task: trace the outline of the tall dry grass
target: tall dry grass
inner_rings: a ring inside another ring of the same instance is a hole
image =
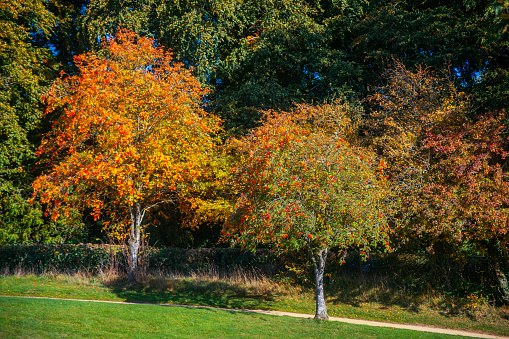
[[[360,306],[369,304],[384,307],[398,306],[416,312],[428,309],[434,309],[450,315],[464,314],[475,319],[490,317],[495,315],[509,320],[509,307],[497,307],[487,298],[479,294],[472,294],[465,298],[455,298],[429,288],[426,293],[416,294],[406,289],[404,285],[400,285],[388,276],[376,274],[354,274],[340,273],[326,277],[326,294],[329,303],[336,303]],[[277,279],[275,275],[255,269],[248,269],[241,267],[232,267],[228,269],[222,269],[210,264],[206,269],[181,271],[163,269],[153,270],[141,270],[135,288],[163,291],[189,291],[197,293],[223,293],[267,297],[278,295],[295,298],[303,294],[311,295],[313,291],[311,286],[301,286]],[[111,261],[94,273],[88,270],[70,271],[59,271],[52,267],[42,272],[19,265],[12,269],[0,268],[0,276],[19,276],[42,275],[77,286],[102,285],[108,287],[127,286],[127,275],[119,264]]]

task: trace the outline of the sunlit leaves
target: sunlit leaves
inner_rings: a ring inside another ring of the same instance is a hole
[[[119,31],[115,37],[103,42],[104,50],[100,56],[92,54],[79,55],[75,59],[80,75],[60,78],[45,96],[48,104],[48,113],[63,108],[62,118],[55,122],[53,130],[47,137],[38,151],[51,170],[36,180],[34,186],[43,202],[50,204],[53,217],[67,213],[69,206],[87,206],[96,220],[104,211],[111,212],[108,216],[120,225],[128,221],[133,222],[130,227],[140,228],[145,212],[164,201],[177,201],[188,194],[210,159],[215,133],[219,128],[219,120],[203,111],[200,105],[201,97],[206,93],[183,65],[175,62],[170,54],[155,46],[154,41],[126,31]],[[126,237],[120,232],[117,237]]]
[[[319,107],[300,105],[293,113],[279,112],[267,112],[262,126],[253,130],[249,135],[237,142],[245,157],[236,174],[242,192],[233,215],[226,225],[224,237],[244,247],[250,247],[262,243],[269,244],[279,251],[298,249],[310,245],[316,253],[331,247],[347,248],[351,246],[361,246],[364,254],[381,243],[388,248],[386,222],[387,212],[382,202],[387,192],[382,164],[378,164],[370,153],[354,146],[344,139],[347,135],[351,124],[348,105],[338,103]]]
[[[235,176],[240,193],[234,212],[224,226],[223,239],[244,248],[253,248],[259,245],[269,246],[280,253],[290,250],[307,249],[314,268],[316,293],[316,319],[328,319],[323,290],[323,276],[328,250],[333,248],[343,251],[351,247],[361,247],[361,256],[368,257],[370,251],[383,248],[390,249],[388,239],[387,212],[383,202],[387,194],[383,163],[378,164],[368,151],[350,144],[346,139],[352,137],[352,111],[347,104],[337,102],[331,105],[316,106],[300,105],[292,112],[282,112],[266,111],[260,127],[254,129],[240,140],[233,140],[243,158],[236,169]]]
[[[395,168],[402,170],[407,167],[425,167],[427,163],[427,157],[420,154],[419,148],[427,130],[436,126],[447,116],[453,113],[461,114],[466,111],[467,102],[464,94],[456,90],[455,85],[426,68],[419,67],[416,72],[411,72],[401,62],[395,61],[393,67],[386,71],[384,75],[387,81],[385,86],[377,88],[373,95],[368,98],[368,103],[372,105],[372,112],[366,123],[366,128],[369,132],[368,136],[377,149],[386,157]]]
[[[366,141],[370,144],[386,159],[388,166],[387,172],[393,188],[395,205],[399,207],[403,221],[416,224],[424,222],[412,213],[403,211],[413,204],[420,205],[419,198],[424,182],[429,178],[428,173],[433,160],[429,150],[423,147],[423,141],[430,130],[439,128],[451,117],[464,115],[468,108],[468,102],[464,93],[459,92],[451,82],[428,69],[420,67],[416,72],[412,72],[399,62],[395,61],[394,66],[385,73],[387,84],[376,89],[375,93],[366,100],[371,106],[371,111],[363,126],[366,136]]]
[[[490,248],[500,248],[499,258],[507,258],[508,228],[508,177],[506,168],[508,145],[503,122],[506,118],[505,111],[476,116],[470,111],[468,98],[456,89],[452,83],[420,67],[416,72],[411,72],[397,62],[394,68],[387,73],[388,84],[380,89],[370,98],[377,110],[371,114],[365,128],[372,143],[388,161],[390,180],[397,203],[397,214],[403,241],[422,236],[433,240],[426,245],[431,249],[438,238],[447,243],[474,245],[479,252],[487,254]]]
[[[55,22],[55,18],[45,7],[43,1],[3,1],[0,5],[0,13],[2,20],[0,20],[0,141],[0,177],[12,175],[16,173],[23,161],[33,156],[33,150],[28,139],[28,133],[36,127],[41,115],[39,96],[43,93],[47,85],[49,68],[45,62],[49,55],[49,50],[31,44],[31,39],[33,35],[39,34],[44,36],[50,34]]]
[[[39,44],[47,39],[55,25],[55,16],[48,10],[46,1],[38,0],[9,0],[0,2],[0,216],[0,243],[28,243],[38,241],[60,241],[66,239],[69,232],[63,232],[59,225],[48,223],[37,204],[30,205],[27,201],[31,194],[30,185],[34,175],[30,169],[34,161],[34,143],[38,142],[37,132],[43,111],[40,95],[47,89],[52,75],[50,64],[51,52]]]
[[[432,203],[433,208],[426,214],[430,222],[428,232],[452,234],[457,240],[468,240],[474,243],[483,243],[495,238],[505,244],[509,241],[509,175],[504,168],[508,154],[507,141],[502,123],[505,111],[482,116],[476,122],[465,119],[453,119],[439,129],[431,130],[424,141],[424,147],[433,151],[435,160],[431,170],[431,179],[423,188],[422,205]]]

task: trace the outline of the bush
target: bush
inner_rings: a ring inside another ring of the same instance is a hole
[[[372,277],[411,295],[427,295],[435,292],[458,297],[466,297],[470,295],[482,295],[497,299],[498,295],[496,278],[490,270],[486,257],[471,256],[460,262],[445,258],[439,258],[425,254],[421,255],[400,253],[374,254],[366,261],[362,261],[358,252],[351,250],[345,258],[332,251],[326,267],[326,286],[333,290],[347,277],[351,279],[358,277]],[[260,249],[255,252],[242,250],[237,248],[207,248],[191,249],[146,247],[140,255],[144,272],[180,273],[184,274],[213,272],[229,273],[238,268],[250,271],[256,271],[281,282],[295,283],[309,287],[313,286],[312,272],[305,252],[287,253],[279,257],[267,249]],[[55,272],[68,273],[83,271],[93,274],[114,270],[121,273],[126,271],[126,252],[123,246],[82,244],[78,245],[67,244],[63,245],[26,245],[0,246],[0,270],[13,272],[20,268],[33,273]]]
[[[126,262],[125,247],[114,245],[98,245],[82,244],[78,245],[65,244],[61,245],[24,245],[0,246],[0,269],[14,271],[19,268],[36,273],[54,271],[66,273],[70,272],[85,271],[93,274],[113,268],[125,272]],[[272,275],[278,268],[278,261],[276,256],[267,250],[259,250],[255,252],[241,250],[234,248],[208,248],[198,249],[160,248],[147,247],[140,253],[141,261],[151,270],[187,273],[205,271],[212,269],[223,271],[228,271],[238,267],[248,269],[260,270],[267,274]]]
[[[120,246],[98,245],[82,244],[76,245],[72,244],[58,245],[39,244],[35,245],[20,245],[4,246],[0,247],[0,266],[3,270],[7,270],[13,271],[19,268],[37,273],[41,273],[49,271],[67,272],[87,271],[94,274],[109,265],[123,261],[122,249]]]

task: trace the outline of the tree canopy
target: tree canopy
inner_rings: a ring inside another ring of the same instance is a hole
[[[0,244],[40,242],[79,242],[104,237],[103,226],[119,239],[137,239],[146,224],[173,217],[170,227],[212,225],[217,232],[226,219],[237,232],[241,214],[265,227],[269,233],[286,235],[277,247],[306,242],[306,238],[283,232],[279,223],[263,224],[262,211],[278,214],[273,204],[268,206],[269,193],[295,201],[320,220],[323,231],[333,224],[347,223],[346,214],[328,211],[332,203],[338,211],[349,202],[340,197],[339,178],[359,179],[376,172],[370,166],[383,160],[385,180],[375,181],[390,193],[380,206],[394,212],[385,214],[386,221],[396,232],[390,236],[397,250],[443,254],[454,247],[454,255],[474,254],[487,255],[502,284],[509,269],[506,187],[509,85],[508,2],[496,0],[365,1],[307,0],[258,1],[54,0],[6,0],[0,6]],[[342,247],[324,231],[318,234],[307,232],[315,242]],[[385,237],[372,226],[363,229],[377,240]],[[245,232],[234,244],[270,240],[245,238]],[[329,160],[330,165],[312,160],[312,153]],[[256,162],[247,155],[271,159],[276,162]],[[327,154],[325,143],[342,146]],[[338,125],[327,125],[323,119],[334,116]],[[305,181],[298,182],[289,174],[293,169]],[[150,219],[140,217],[157,206]],[[248,211],[248,201],[260,210]],[[218,135],[220,118],[225,134]],[[166,236],[153,241],[168,244]],[[35,187],[38,198],[29,201]],[[174,232],[161,227],[158,234]],[[168,207],[164,202],[179,202]]]
[[[98,219],[104,210],[109,211],[112,232],[119,240],[128,239],[130,244],[131,274],[136,267],[137,253],[143,230],[145,212],[164,202],[174,202],[188,194],[211,156],[211,150],[214,145],[213,134],[219,130],[219,120],[206,112],[200,107],[200,101],[205,92],[182,64],[174,63],[170,54],[155,46],[153,40],[138,37],[132,32],[121,31],[104,42],[104,55],[100,56],[91,53],[79,55],[74,59],[80,74],[59,79],[45,96],[48,105],[47,114],[59,109],[65,110],[61,118],[54,123],[53,129],[43,141],[38,151],[44,158],[51,171],[38,177],[34,184],[35,191],[40,193],[42,202],[47,204],[54,220],[60,213],[67,214],[80,204],[85,204],[91,209],[94,219]]]
[[[388,190],[385,184],[384,163],[378,163],[370,153],[352,145],[346,139],[351,131],[350,108],[346,105],[337,103],[318,107],[300,106],[293,112],[268,112],[262,125],[238,142],[241,150],[246,154],[237,171],[237,181],[242,193],[224,232],[224,237],[241,246],[252,247],[258,244],[268,244],[281,252],[306,248],[315,271],[316,289],[316,319],[327,319],[323,290],[323,274],[328,251],[333,247],[341,252],[353,246],[360,247],[364,256],[378,248],[390,248],[388,239],[387,212],[383,202]]]

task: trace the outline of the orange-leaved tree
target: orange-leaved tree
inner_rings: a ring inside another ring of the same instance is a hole
[[[90,208],[95,219],[107,212],[111,222],[110,229],[117,238],[128,241],[129,280],[134,281],[144,224],[145,213],[163,202],[174,202],[186,197],[192,191],[211,157],[215,134],[220,128],[219,119],[203,110],[200,104],[202,97],[206,92],[187,70],[152,40],[122,30],[103,43],[103,49],[99,55],[89,53],[77,56],[75,61],[80,73],[57,80],[45,96],[48,105],[47,112],[62,110],[61,118],[54,123],[53,130],[47,135],[38,151],[49,167],[49,171],[38,178],[33,184],[35,191],[48,206],[48,212],[56,219],[59,215],[67,213],[74,205]]]
[[[354,146],[347,140],[352,134],[351,121],[348,116],[349,106],[339,103],[315,107],[303,105],[298,106],[294,112],[268,112],[262,125],[237,142],[244,159],[237,169],[236,176],[241,194],[232,215],[225,225],[224,239],[241,246],[248,248],[263,244],[271,246],[279,252],[307,248],[314,269],[316,286],[316,319],[328,319],[324,297],[323,282],[324,269],[328,252],[332,247],[343,251],[351,247],[360,247],[362,255],[367,256],[370,250],[389,248],[386,210],[383,200],[387,193],[382,163],[378,163],[367,151]]]

